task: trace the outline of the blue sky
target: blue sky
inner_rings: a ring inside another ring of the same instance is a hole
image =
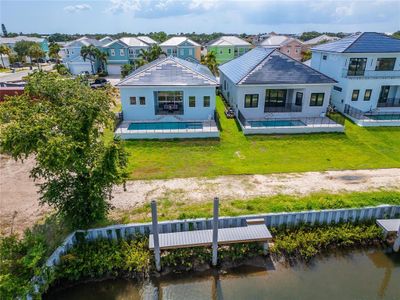
[[[195,32],[211,32],[220,31],[230,33],[248,33],[269,32],[296,33],[313,30],[320,31],[372,31],[391,32],[400,30],[400,0],[348,0],[344,1],[332,0],[297,1],[275,0],[254,1],[250,0],[90,0],[76,1],[54,0],[0,0],[0,22],[5,24],[9,32],[72,33],[96,33],[139,32],[164,31],[168,33]]]

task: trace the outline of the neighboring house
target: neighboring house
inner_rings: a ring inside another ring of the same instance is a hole
[[[4,68],[9,68],[10,64],[9,60],[9,56],[4,54],[0,54],[0,65]]]
[[[345,128],[325,116],[329,102],[331,90],[336,81],[274,49],[258,47],[245,54],[219,67],[221,90],[223,95],[235,112],[238,118],[244,134],[298,133],[321,132],[343,132]]]
[[[158,42],[151,38],[147,36],[137,36],[136,38],[147,44],[151,46],[158,44]]]
[[[103,51],[106,51],[108,56],[107,63],[107,72],[111,75],[121,75],[121,67],[125,64],[133,63],[140,57],[138,57],[141,51],[141,49],[146,50],[152,45],[145,42],[141,39],[134,37],[125,37],[115,40],[103,46]],[[156,41],[150,39],[148,42],[152,43]]]
[[[93,61],[93,68],[90,60],[88,57],[85,61],[81,55],[81,47],[86,46],[92,45],[101,50],[102,44],[99,40],[83,37],[65,44],[64,48],[62,48],[63,54],[62,53],[63,62],[69,70],[73,75],[77,75],[83,72],[96,73],[99,67],[99,63],[97,60]]]
[[[141,67],[134,71],[127,77],[116,85],[120,90],[123,121],[114,134],[124,139],[146,139],[153,138],[157,139],[170,138],[190,138],[219,137],[219,132],[214,117],[215,113],[217,80],[205,66],[175,57],[170,56],[159,59]]]
[[[6,44],[9,48],[13,49],[16,43],[20,41],[28,41],[38,43],[43,51],[45,52],[46,56],[46,58],[48,58],[49,46],[48,40],[45,38],[32,37],[24,36],[19,36],[15,37],[0,37],[0,44]]]
[[[103,45],[105,45],[111,43],[113,40],[111,37],[107,36],[103,38],[98,41]]]
[[[323,34],[319,36],[312,39],[308,40],[304,42],[303,43],[309,47],[314,46],[325,43],[335,41],[340,39],[338,37],[334,37],[326,35],[327,34]]]
[[[266,39],[258,45],[265,48],[270,48],[277,49],[288,56],[292,58],[297,60],[301,60],[303,56],[302,52],[306,50],[307,46],[303,44],[300,40],[290,37],[283,35],[271,35]]]
[[[338,81],[333,88],[332,95],[332,102],[338,110],[346,114],[361,126],[381,126],[385,125],[400,126],[400,40],[380,33],[369,32],[355,34],[337,41],[317,46],[312,49],[312,59],[311,66]]]
[[[176,57],[190,61],[196,62],[200,62],[201,56],[201,45],[186,37],[178,36],[180,37],[173,37],[162,43],[160,45],[162,49],[168,56],[172,56]]]
[[[223,36],[211,42],[207,46],[207,52],[214,52],[218,64],[222,64],[242,55],[252,49],[252,45],[246,41],[238,37],[234,36]]]

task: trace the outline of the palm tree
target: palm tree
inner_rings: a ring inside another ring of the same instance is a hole
[[[206,54],[206,55],[201,57],[201,64],[206,65],[214,75],[218,75],[218,65],[216,61],[216,56],[214,52],[212,51],[211,51]]]
[[[3,55],[6,55],[10,57],[11,53],[11,49],[5,44],[1,44],[3,45],[0,45],[0,53],[2,65],[3,68],[5,68],[5,65],[3,59]]]
[[[39,63],[39,59],[45,56],[45,53],[38,44],[34,44],[29,48],[28,53],[30,57],[36,59],[37,65],[39,70],[40,66]]]
[[[101,72],[104,72],[105,70],[105,66],[107,62],[108,56],[107,52],[104,52],[98,49],[97,49],[95,57],[97,58],[100,63],[100,68]]]
[[[94,62],[96,58],[96,54],[97,54],[99,50],[94,46],[92,45],[88,45],[90,46],[82,46],[80,53],[83,58],[83,59],[85,62],[87,58],[90,61],[91,65],[91,69],[93,74],[95,74],[93,63]]]
[[[139,59],[135,62],[136,66],[138,67],[142,66],[159,58],[161,57],[159,56],[165,55],[166,57],[166,53],[164,52],[163,51],[159,45],[152,45],[148,50],[144,49],[140,49],[140,52],[138,56]]]
[[[60,58],[59,54],[58,54],[61,48],[57,43],[53,42],[51,42],[49,46],[49,57],[55,59],[57,64],[59,63],[59,58]]]

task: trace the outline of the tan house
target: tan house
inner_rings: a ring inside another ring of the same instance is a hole
[[[302,52],[309,48],[299,40],[294,38],[282,35],[272,35],[266,39],[258,45],[265,48],[272,48],[277,49],[281,52],[292,58],[300,61],[302,58]]]

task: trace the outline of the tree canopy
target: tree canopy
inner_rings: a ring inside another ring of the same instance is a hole
[[[21,62],[25,56],[29,56],[29,49],[34,45],[38,43],[23,40],[15,43],[15,45],[13,49],[17,54],[18,57]]]
[[[88,226],[105,217],[110,208],[111,189],[114,184],[122,182],[126,176],[124,168],[127,161],[120,140],[105,141],[103,131],[112,126],[114,115],[111,111],[112,100],[106,90],[93,90],[76,79],[67,79],[55,73],[46,73],[39,71],[30,75],[23,95],[10,97],[0,105],[0,144],[2,151],[10,154],[13,158],[21,160],[33,154],[36,160],[36,165],[31,171],[31,175],[34,180],[40,180],[40,202],[55,208],[59,214],[75,228]]]

